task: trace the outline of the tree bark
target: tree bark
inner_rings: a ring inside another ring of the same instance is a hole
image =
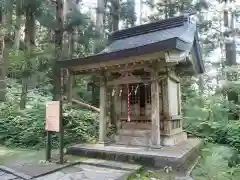
[[[4,37],[4,45],[5,45],[4,47],[3,58],[5,66],[6,76],[8,73],[8,62],[9,54],[11,43],[11,32],[12,22],[13,6],[9,6],[11,7],[7,7],[7,12],[6,16],[3,16],[4,23],[3,23],[6,27],[6,33]],[[10,3],[13,4],[13,0],[8,0],[12,2]]]
[[[16,19],[15,32],[14,47],[14,48],[16,51],[18,53],[20,45],[21,30],[22,16],[21,12],[22,6],[22,0],[18,0],[16,3]]]
[[[236,59],[236,44],[235,40],[231,41],[231,42],[226,41],[225,45],[226,55],[226,65],[228,66],[232,66],[237,64]],[[227,38],[231,37],[231,33],[229,32],[233,32],[235,27],[234,28],[234,23],[232,19],[231,23],[232,22],[230,25],[229,16],[229,12],[226,8],[226,10],[224,10],[224,26],[225,26],[227,30],[228,31],[223,34],[225,34],[225,38]],[[228,92],[227,96],[229,101],[233,101],[234,103],[238,103],[238,93],[236,92]],[[232,120],[239,119],[239,118],[238,114],[234,113],[230,111],[229,114],[229,120]],[[229,3],[229,0],[224,0],[225,4],[227,4]],[[230,78],[228,74],[227,77],[228,78]],[[231,3],[232,1],[232,0],[230,1]],[[233,38],[234,40],[234,36]]]
[[[142,12],[143,8],[143,0],[140,0],[140,7],[139,12],[140,10],[139,23],[141,26],[143,18],[142,16],[143,14],[142,15],[143,11]]]
[[[120,7],[120,5],[119,0],[113,0],[111,1],[112,5],[111,3],[112,8],[111,6],[112,12],[111,14],[112,18],[111,16],[112,22],[112,29],[111,29],[113,32],[119,30],[119,19],[120,11],[119,13]],[[117,127],[117,123],[118,119],[116,112],[116,108],[117,108],[116,102],[114,97],[116,94],[113,96],[112,93],[114,90],[114,88],[109,88],[110,90],[110,100],[109,98],[110,104],[110,118],[111,124],[115,126],[116,127]]]
[[[105,1],[103,0],[97,0],[96,18],[96,28],[102,37],[104,36],[104,17],[105,13],[104,7]],[[97,77],[93,75],[92,78],[92,105],[97,106],[99,106],[99,102],[97,102],[97,96],[99,96],[100,95],[96,93],[98,87],[96,85]],[[98,53],[98,50],[97,43],[94,43],[93,51],[94,54]]]
[[[56,15],[57,27],[55,30],[55,60],[54,60],[52,68],[53,72],[53,100],[59,100],[61,99],[61,95],[60,88],[61,88],[60,79],[61,74],[60,70],[61,69],[56,66],[56,61],[60,59],[61,59],[62,55],[63,31],[63,0],[56,0]]]
[[[69,69],[68,71],[67,78],[67,82],[66,86],[68,87],[66,87],[67,99],[70,103],[71,102],[73,93],[73,84],[74,80],[73,77],[74,77],[72,73],[71,73]],[[68,40],[69,44],[68,49],[68,59],[72,59],[73,58],[74,50],[74,35],[75,29],[73,28],[74,29],[70,32],[69,33]]]
[[[135,0],[127,0],[127,4],[129,7],[128,6],[129,10],[128,15],[126,21],[126,26],[127,28],[132,27],[135,25],[135,20],[136,22],[135,15]]]
[[[5,101],[6,89],[6,69],[5,65],[6,66],[4,62],[4,59],[0,59],[0,88],[1,86],[0,91],[0,101]],[[4,49],[4,37],[0,37],[0,52],[3,57]],[[0,22],[2,25],[3,21],[3,12],[1,8],[0,10]]]
[[[111,0],[111,21],[110,23],[111,25],[109,30],[110,32],[119,30],[119,25],[120,11],[119,13],[120,9],[120,4],[119,0]]]
[[[97,28],[100,33],[100,34],[104,34],[104,23],[103,25],[104,19],[104,13],[105,15],[104,11],[105,13],[104,6],[104,0],[97,0],[97,5],[96,20],[96,24]]]
[[[29,59],[31,58],[32,49],[35,45],[35,20],[34,9],[30,6],[29,5],[26,9],[26,13],[25,32],[25,40],[24,38],[25,46],[25,66],[23,70],[22,77],[22,89],[20,103],[20,109],[25,109],[26,105],[27,97],[28,85],[28,81],[31,75],[32,67],[31,68],[31,63]]]
[[[5,15],[1,9],[1,23],[3,24],[6,33],[3,35],[2,42],[2,62],[0,62],[0,77],[1,81],[0,84],[2,88],[0,91],[1,91],[0,98],[1,101],[5,101],[6,87],[6,79],[8,72],[9,54],[11,43],[11,33],[12,19],[13,7],[8,5],[9,2],[6,2],[6,13]],[[13,3],[13,1],[12,0],[8,0],[12,2],[9,3]]]

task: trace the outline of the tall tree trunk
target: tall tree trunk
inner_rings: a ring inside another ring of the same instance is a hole
[[[143,0],[140,0],[140,5],[139,14],[140,12],[139,19],[139,23],[141,26],[143,19],[143,13],[142,15],[143,11]]]
[[[73,86],[74,78],[73,74],[69,71],[68,70],[67,77],[67,82],[66,86],[67,100],[68,102],[72,102],[73,90]],[[70,33],[69,31],[68,43],[69,41],[68,52],[68,59],[72,59],[73,58],[74,50],[74,40],[75,30],[73,29]]]
[[[22,75],[22,89],[20,103],[20,109],[25,109],[26,105],[27,97],[28,85],[28,81],[31,75],[31,64],[30,60],[32,51],[32,49],[35,45],[35,20],[34,9],[30,6],[29,5],[26,9],[26,13],[25,32],[25,37],[24,41],[25,45],[25,66]]]
[[[69,54],[68,48],[68,44],[69,44],[68,40],[69,32],[65,31],[63,33],[63,47],[62,52],[63,50],[62,55],[65,57],[63,58],[68,58],[68,52]],[[66,25],[67,23],[67,15],[69,11],[69,7],[68,2],[67,0],[63,0],[63,27],[65,23]]]
[[[112,23],[112,29],[111,29],[113,32],[119,30],[119,19],[120,11],[119,13],[120,7],[120,5],[119,0],[112,0],[111,3],[111,7],[112,11],[111,15]],[[113,88],[109,88],[110,92],[111,92],[110,95],[110,116],[111,124],[118,128],[117,125],[118,118],[116,112],[116,94],[113,96],[112,94]]]
[[[99,32],[103,35],[104,33],[104,22],[103,24],[104,20],[104,13],[105,15],[104,11],[105,13],[104,6],[104,0],[97,0],[97,5],[96,20],[96,25]]]
[[[169,7],[169,17],[173,17],[174,15],[174,6],[173,2],[170,1],[168,5]],[[183,5],[183,2],[182,3]]]
[[[166,0],[164,3],[164,18],[167,19],[168,17],[169,12],[168,11],[169,8],[168,3]]]
[[[133,27],[135,24],[136,19],[135,16],[135,0],[127,0],[127,4],[128,8],[127,6],[129,12],[128,13],[126,21],[126,28],[131,27]]]
[[[112,27],[110,31],[117,31],[119,28],[119,21],[120,11],[119,13],[120,9],[120,4],[119,0],[112,0],[111,3],[111,10],[112,10],[111,14],[112,18],[111,16],[112,22],[111,21]]]
[[[48,41],[50,44],[54,42],[54,32],[51,28],[49,29],[48,30],[48,34],[47,35]]]
[[[237,64],[236,59],[236,44],[235,40],[231,40],[233,41],[226,41],[225,45],[226,55],[226,65],[228,66],[232,66]],[[226,9],[224,11],[224,25],[228,31],[224,32],[225,36],[225,39],[227,39],[231,37],[232,36],[232,32],[234,32],[234,22],[233,18],[230,24],[229,15],[229,11],[230,10]],[[237,92],[228,92],[227,96],[229,101],[233,101],[235,103],[239,102],[238,101],[238,96]],[[229,120],[235,119],[239,119],[238,114],[231,112],[229,112]],[[224,0],[225,5],[229,4],[229,0]],[[229,78],[229,75],[227,75],[227,78]],[[234,2],[232,0],[230,2]]]
[[[53,64],[52,68],[53,72],[53,100],[59,100],[61,99],[61,95],[60,88],[61,88],[60,79],[61,73],[59,68],[57,67],[56,66],[56,60],[57,60],[61,59],[62,55],[62,50],[63,32],[63,0],[56,0],[56,16],[57,26],[55,30],[55,59],[54,59],[52,64]]]
[[[22,7],[22,0],[18,0],[16,3],[16,18],[15,33],[14,46],[14,50],[15,48],[16,52],[18,52],[20,44],[21,28],[22,18],[23,20],[21,11]]]
[[[103,0],[97,0],[96,18],[96,29],[97,29],[103,38],[104,35],[104,17],[105,13],[104,7],[105,1]],[[96,85],[97,77],[93,75],[92,78],[92,105],[97,106],[98,108],[99,102],[97,100],[97,96],[99,96],[98,92],[97,94],[97,89],[98,87]],[[97,43],[94,43],[94,47],[93,49],[94,53],[96,53],[98,52]]]
[[[0,59],[0,102],[3,101],[5,101],[6,87],[6,71],[5,71],[6,69],[5,64],[3,60],[4,59]],[[0,37],[0,52],[3,57],[4,49],[4,37]],[[3,12],[1,8],[0,9],[0,22],[2,25],[3,21]]]
[[[6,29],[6,34],[4,34],[2,46],[3,51],[2,58],[3,59],[1,64],[2,68],[2,72],[0,72],[2,78],[1,79],[2,89],[1,93],[2,95],[1,100],[5,101],[6,85],[6,80],[5,82],[8,72],[9,57],[9,53],[11,46],[11,38],[12,24],[12,20],[13,6],[8,5],[11,4],[13,4],[13,0],[9,0],[8,3],[6,0],[6,13],[5,15],[2,11],[1,20],[2,18],[2,23]]]

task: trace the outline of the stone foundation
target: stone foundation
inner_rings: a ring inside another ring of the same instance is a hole
[[[183,132],[181,132],[170,136],[166,135],[161,135],[161,145],[166,146],[174,146],[178,144],[187,140],[187,133]]]
[[[147,147],[151,147],[151,131],[149,130],[143,130],[125,129],[121,129],[118,133],[115,138],[115,143],[119,145],[138,146]],[[182,142],[187,140],[187,135],[185,132],[181,132],[170,136],[166,135],[161,135],[161,145],[164,146],[173,146],[178,144]]]
[[[138,146],[149,147],[151,143],[151,131],[149,130],[120,130],[118,134],[115,138],[115,140],[116,144],[121,145]]]
[[[188,140],[181,143],[175,146],[164,146],[160,149],[154,149],[145,147],[137,146],[128,146],[112,144],[108,145],[90,144],[80,144],[67,148],[67,154],[77,155],[94,158],[112,160],[125,162],[138,163],[142,165],[147,166],[159,168],[163,168],[166,166],[171,166],[174,170],[183,172],[187,171],[189,167],[193,164],[198,156],[199,151],[202,145],[201,140],[189,138]]]

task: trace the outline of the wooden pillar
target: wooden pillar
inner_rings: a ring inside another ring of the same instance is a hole
[[[68,69],[68,73],[67,86],[67,100],[68,102],[72,102],[73,91],[72,87],[73,89],[73,75],[71,71],[69,70]]]
[[[170,134],[171,128],[170,114],[169,109],[169,94],[168,87],[169,89],[168,84],[169,84],[168,81],[169,79],[167,78],[163,80],[163,109],[164,119],[165,123],[163,123],[164,125],[164,129],[166,134]]]
[[[114,102],[115,105],[114,108],[116,116],[116,124],[117,132],[121,127],[120,117],[121,113],[121,98],[120,100],[121,96],[119,94],[120,89],[119,85],[116,85],[115,87]]]
[[[157,80],[158,74],[159,73],[155,70],[156,71],[151,72],[151,78],[152,82],[151,87],[151,94],[152,112],[152,118],[151,116],[152,124],[152,138],[151,136],[152,146],[153,148],[157,148],[161,147],[160,142],[160,102],[159,91],[160,89],[159,84]]]
[[[107,113],[106,115],[107,109],[107,86],[105,74],[102,74],[100,78],[100,115],[99,132],[99,143],[104,143],[106,135],[106,129]]]
[[[178,115],[181,117],[180,122],[180,127],[182,130],[182,122],[183,124],[182,115],[182,110],[181,112],[182,108],[182,105],[181,102],[182,104],[181,99],[181,85],[179,81],[178,86]]]
[[[177,96],[178,98],[178,115],[182,115],[181,108],[182,110],[181,103],[181,84],[179,83],[177,84],[178,92]]]

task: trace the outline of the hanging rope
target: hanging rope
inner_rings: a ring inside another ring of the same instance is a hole
[[[131,110],[130,99],[131,91],[130,93],[129,83],[127,86],[128,102],[128,121],[129,123],[131,119],[130,118]]]

